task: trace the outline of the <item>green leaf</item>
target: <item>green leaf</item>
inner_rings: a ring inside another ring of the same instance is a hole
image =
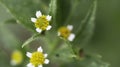
[[[54,27],[58,27],[57,28],[64,25],[65,22],[67,17],[68,17],[68,15],[70,11],[71,4],[71,0],[51,0],[50,7],[50,12],[49,12],[51,16],[52,14],[53,20],[53,25],[57,25]]]
[[[35,17],[35,13],[37,10],[41,10],[41,11],[45,12],[45,11],[47,7],[44,3],[41,2],[41,0],[0,0],[1,4],[5,6],[17,21],[19,23],[23,25],[27,28],[32,31],[35,31],[34,26],[34,25],[30,20],[31,17]]]
[[[64,64],[60,67],[109,67],[111,65],[107,63],[102,61],[101,58],[97,57],[96,58],[93,56],[86,56],[84,60],[78,61],[80,60],[72,61],[73,62],[66,64]]]
[[[6,24],[10,24],[10,23],[14,24],[17,23],[15,19],[9,19],[5,21]]]
[[[73,53],[71,52],[71,48],[68,48],[70,47],[66,44],[61,44],[63,45],[59,46],[59,49],[58,47],[54,54],[56,55],[53,55],[52,59],[53,57],[53,61],[58,62],[59,62],[59,64],[65,63],[73,61],[73,57],[74,57]]]
[[[33,41],[37,39],[40,34],[36,34],[34,35],[29,38],[28,37],[28,41],[27,39],[22,45],[22,48],[27,45]]]
[[[87,14],[85,18],[81,21],[80,25],[76,31],[75,30],[76,36],[76,37],[73,43],[74,45],[78,47],[78,46],[82,48],[82,46],[83,48],[85,44],[86,45],[89,41],[92,36],[93,35],[95,22],[94,23],[95,19],[96,9],[97,5],[97,1],[95,0],[94,0],[92,6],[91,5],[90,9]]]
[[[82,65],[86,67],[109,67],[110,65],[110,64],[105,62],[100,59],[103,58],[99,55],[88,55],[84,58],[86,59],[82,61],[81,64]],[[89,64],[87,65],[84,64]]]
[[[57,7],[57,0],[51,0],[50,4],[49,13],[51,16],[52,14],[52,20],[53,18],[52,23],[53,21],[52,25],[53,23],[55,27],[55,19]]]

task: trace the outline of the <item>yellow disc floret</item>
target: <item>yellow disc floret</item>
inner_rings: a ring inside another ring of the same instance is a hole
[[[16,51],[13,52],[11,58],[12,61],[14,61],[13,65],[14,64],[20,64],[22,62],[23,58],[22,53],[21,52],[16,50]]]
[[[67,27],[61,27],[61,29],[60,27],[58,31],[60,34],[60,36],[66,39],[68,38],[71,32]]]
[[[41,30],[46,30],[47,26],[48,28],[49,22],[48,20],[47,20],[45,15],[40,16],[42,17],[37,18],[36,22],[35,23],[35,27],[38,28],[43,29]]]
[[[45,58],[43,53],[39,52],[35,52],[33,53],[32,54],[32,58],[31,56],[30,61],[33,65],[37,66],[43,64],[44,64]]]

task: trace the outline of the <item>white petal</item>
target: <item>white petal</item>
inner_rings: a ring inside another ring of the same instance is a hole
[[[59,31],[57,35],[60,36],[61,34]]]
[[[39,52],[43,52],[43,50],[41,46],[36,50]]]
[[[49,64],[49,60],[47,59],[45,59],[44,63],[47,64]]]
[[[38,67],[44,67],[42,65],[38,65]]]
[[[30,64],[27,64],[27,67],[35,67],[32,63],[28,63]]]
[[[36,17],[38,18],[42,16],[42,15],[41,11],[36,11]]]
[[[49,25],[46,29],[47,30],[49,30],[53,27]]]
[[[44,54],[45,59],[48,55],[49,54]]]
[[[73,25],[68,25],[67,28],[71,31],[73,29]]]
[[[9,63],[12,63],[10,64],[14,66],[18,64],[14,61],[16,60],[13,60]]]
[[[36,22],[37,19],[35,18],[31,18],[32,23],[33,22]]]
[[[39,33],[43,32],[42,31],[41,29],[37,28],[36,27],[36,31]]]
[[[49,16],[49,15],[45,18],[49,21],[50,21],[52,17],[53,16]]]
[[[28,52],[26,54],[27,57],[31,58],[32,57],[32,53]]]
[[[69,41],[73,41],[75,37],[75,34],[70,34],[70,36],[68,38]]]

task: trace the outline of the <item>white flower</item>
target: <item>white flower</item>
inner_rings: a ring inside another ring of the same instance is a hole
[[[40,33],[45,30],[49,30],[53,27],[48,23],[51,21],[52,16],[48,15],[47,16],[43,15],[42,15],[41,11],[36,11],[36,18],[33,18],[32,16],[31,21],[35,24],[36,30],[39,34]]]
[[[64,26],[59,28],[58,32],[58,36],[59,36],[70,41],[73,41],[75,37],[75,34],[71,33],[71,32],[73,28],[73,26],[71,25],[67,25],[69,26]]]
[[[30,59],[30,63],[27,64],[27,67],[37,67],[35,66],[39,67],[43,67],[43,64],[48,64],[50,62],[48,61],[50,60],[46,59],[48,55],[49,54],[43,54],[43,50],[42,47],[39,47],[36,52],[31,53],[29,52],[26,53],[26,57],[27,55]],[[37,59],[37,60],[36,61],[36,59]]]
[[[11,56],[11,63],[10,61],[11,65],[16,66],[14,65],[19,65],[23,60],[23,56],[21,52],[22,51],[17,50],[13,51],[13,52]]]

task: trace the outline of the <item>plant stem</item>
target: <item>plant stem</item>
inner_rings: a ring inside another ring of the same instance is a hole
[[[23,43],[22,48],[30,43],[36,39],[37,39],[40,34],[38,33],[39,34],[35,34]]]
[[[77,58],[76,53],[73,48],[72,45],[72,43],[71,45],[69,41],[65,41],[71,50],[72,54],[73,54],[73,58]]]

